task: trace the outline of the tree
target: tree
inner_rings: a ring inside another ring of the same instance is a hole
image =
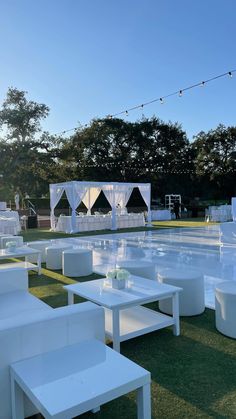
[[[211,130],[206,133],[202,131],[195,138],[195,140],[192,146],[195,150],[196,156],[195,164],[196,168],[196,173],[199,177],[205,190],[211,190],[215,198],[230,197],[234,195],[236,191],[235,181],[236,161],[236,127],[226,127],[223,125],[219,125],[215,130]]]
[[[15,88],[8,88],[7,96],[4,102],[0,111],[0,128],[5,127],[7,131],[6,139],[16,141],[23,143],[30,140],[34,139],[35,134],[41,130],[40,121],[48,116],[49,112],[49,108],[44,104],[39,104],[33,101],[27,101],[26,96],[27,92],[19,90]]]

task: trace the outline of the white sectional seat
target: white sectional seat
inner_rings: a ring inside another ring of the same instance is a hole
[[[105,337],[104,322],[104,310],[96,305],[89,302],[53,309],[32,295],[28,291],[28,275],[26,269],[16,269],[0,270],[0,388],[0,419],[12,419],[11,404],[10,379],[10,365],[14,362],[55,350],[87,340],[94,339],[104,342]],[[38,412],[30,401],[26,397],[25,410],[25,418]]]

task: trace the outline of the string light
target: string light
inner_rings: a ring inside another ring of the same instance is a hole
[[[164,99],[177,95],[182,96],[184,91],[190,90],[197,87],[201,86],[202,87],[211,82],[223,77],[228,76],[231,78],[233,77],[233,73],[235,73],[236,69],[232,70],[212,77],[203,81],[194,84],[182,89],[168,94],[163,96],[143,103],[132,107],[114,114],[109,114],[107,117],[110,119],[123,115],[128,116],[130,111],[133,111],[139,109],[143,109],[145,105],[146,106],[150,105],[154,103],[159,102],[162,104],[164,103]],[[80,127],[70,128],[72,129],[65,130],[54,135],[63,135],[68,132],[75,131],[75,132],[80,128],[81,128],[85,127],[81,125]],[[86,126],[88,126],[87,123]]]

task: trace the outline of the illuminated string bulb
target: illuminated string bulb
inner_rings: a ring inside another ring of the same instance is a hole
[[[233,76],[231,71],[230,70],[228,73],[231,79]]]
[[[202,81],[201,84],[202,87],[206,86],[205,85],[205,81]]]
[[[159,99],[161,104],[165,103],[164,102],[163,98],[161,98]]]
[[[126,117],[127,116],[129,115],[128,110],[125,111],[125,112]]]
[[[181,89],[179,92],[179,97],[182,97],[183,93],[183,91]]]

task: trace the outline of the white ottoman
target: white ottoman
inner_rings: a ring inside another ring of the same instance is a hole
[[[62,265],[63,275],[71,277],[75,277],[86,276],[92,274],[93,270],[92,255],[92,250],[86,249],[79,249],[74,248],[68,249],[63,251],[62,256]]]
[[[31,248],[42,251],[41,252],[41,262],[44,263],[46,262],[46,247],[48,247],[52,246],[52,242],[50,241],[43,240],[41,241],[29,242],[28,241],[26,245]],[[37,261],[37,255],[32,255],[27,257],[27,260],[32,263],[36,263]]]
[[[223,334],[232,338],[236,338],[236,281],[227,281],[220,283],[216,286],[215,291],[215,316],[216,326],[217,330]]]
[[[204,288],[204,278],[201,272],[194,270],[190,270],[187,265],[186,268],[178,269],[169,269],[169,268],[161,270],[158,274],[158,282],[164,283],[182,288],[183,290],[179,295],[179,314],[182,316],[192,316],[197,315],[203,313],[205,309]],[[159,307],[161,311],[167,314],[172,314],[172,306],[171,299],[167,299],[159,301]]]
[[[9,242],[13,242],[17,243],[17,247],[23,246],[23,237],[21,236],[17,236],[5,235],[0,238],[1,242],[1,247],[2,249],[6,248],[6,243]]]
[[[62,269],[62,252],[67,249],[71,247],[71,245],[55,245],[47,247],[46,248],[45,250],[46,254],[46,267],[47,269],[58,270]]]
[[[133,260],[125,260],[117,262],[117,267],[120,268],[125,269],[131,273],[133,275],[134,275],[153,280],[157,279],[156,278],[155,265],[152,263],[147,261]]]

